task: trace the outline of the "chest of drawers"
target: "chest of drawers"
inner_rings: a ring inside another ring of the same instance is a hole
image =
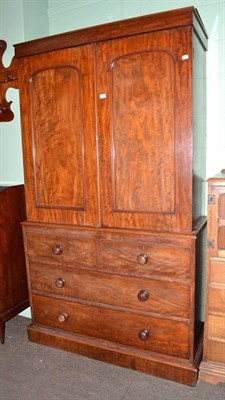
[[[87,229],[77,229],[66,227],[27,223],[23,225],[33,322],[28,331],[30,339],[48,345],[48,338],[53,346],[67,347],[69,341],[73,350],[81,354],[93,356],[103,360],[107,357],[113,362],[123,365],[132,361],[138,370],[148,372],[154,363],[157,375],[161,375],[161,363],[169,362],[168,374],[176,375],[176,380],[192,384],[196,378],[197,370],[189,366],[199,358],[198,350],[200,338],[198,330],[195,326],[195,301],[192,281],[196,279],[193,267],[196,255],[196,236],[140,233],[133,231],[123,232],[111,230]],[[144,358],[145,362],[138,361],[138,357]],[[178,359],[182,369],[177,368]]]

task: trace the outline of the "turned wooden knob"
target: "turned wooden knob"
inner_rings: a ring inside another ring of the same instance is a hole
[[[147,340],[149,336],[149,331],[148,329],[144,329],[140,331],[139,334],[139,338],[144,341],[145,340]]]
[[[138,294],[138,299],[142,302],[146,302],[144,301],[148,300],[149,296],[149,292],[145,290],[141,290]]]
[[[137,258],[137,262],[141,265],[143,265],[147,263],[148,259],[148,257],[146,253],[141,253]]]
[[[61,322],[65,322],[68,318],[68,314],[64,312],[62,313],[58,316],[58,321]]]
[[[57,278],[59,279],[56,279],[55,283],[56,287],[61,288],[64,286],[65,282],[66,281],[62,278]]]
[[[62,246],[57,244],[52,250],[53,254],[58,255],[62,254],[63,252],[63,247]]]

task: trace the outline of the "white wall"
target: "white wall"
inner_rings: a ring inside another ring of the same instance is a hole
[[[15,119],[10,123],[0,123],[0,179],[1,185],[19,182],[19,183],[23,182],[22,155],[21,146],[20,123],[18,100],[18,92],[10,89],[7,93],[7,98],[10,93],[10,98],[13,102],[13,106],[12,108],[15,113]],[[9,66],[13,52],[12,44],[16,41],[24,40],[24,30],[22,21],[23,19],[21,3],[20,1],[15,2],[0,0],[0,37],[7,41],[8,47],[7,52],[3,59],[5,65]]]
[[[4,39],[7,43],[7,50],[3,58],[4,65],[8,67],[14,54],[13,44],[48,35],[49,32],[47,10],[47,0],[0,0],[0,38]],[[20,120],[19,97],[18,90],[12,89],[7,90],[7,99],[14,101],[11,107],[15,115],[14,121],[0,124],[0,185],[6,185],[24,183],[23,172],[21,134]]]
[[[47,8],[48,4],[46,0],[0,0],[0,38],[7,42],[7,50],[3,58],[4,65],[8,67],[14,54],[13,44],[29,40],[48,35],[49,31]],[[0,185],[12,185],[24,182],[23,173],[22,152],[20,119],[19,98],[18,90],[10,89],[7,92],[7,99],[13,101],[12,107],[15,117],[13,121],[5,123],[0,123]],[[26,309],[21,315],[30,317],[30,309]]]

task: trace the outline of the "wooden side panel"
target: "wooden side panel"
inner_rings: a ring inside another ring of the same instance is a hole
[[[93,75],[94,66],[92,46],[88,45],[82,47],[59,51],[26,58],[20,60],[20,96],[22,115],[26,199],[28,220],[58,223],[72,223],[80,225],[99,225],[98,206],[97,156],[96,151],[95,122],[94,80]]]
[[[219,226],[218,233],[218,249],[223,250],[225,250],[225,226],[221,226],[220,228]]]
[[[225,260],[216,259],[212,259],[211,263],[210,282],[213,283],[217,283],[225,285]]]
[[[218,203],[218,213],[219,217],[225,219],[225,193],[223,193],[219,196]]]
[[[191,104],[192,100],[191,85],[192,54],[191,50],[192,30],[188,28],[140,35],[102,43],[96,46],[97,62],[97,85],[100,145],[100,153],[102,225],[112,227],[153,229],[154,230],[192,232],[192,135]]]
[[[220,222],[220,226],[218,228],[218,250],[224,257],[225,255],[225,191],[225,186],[224,189],[222,193],[220,193],[218,200],[218,217]]]
[[[193,124],[193,196],[192,204],[193,208],[193,221],[197,220],[201,216],[205,215],[205,203],[206,181],[205,183],[206,175],[206,54],[201,42],[200,43],[199,38],[194,30],[193,35],[193,82],[192,88],[193,104],[192,112]]]
[[[208,333],[209,337],[214,338],[220,339],[221,341],[225,341],[225,314],[224,316],[218,315],[209,315],[208,318]]]
[[[210,312],[214,312],[221,313],[223,310],[221,305],[225,304],[225,287],[214,287],[210,285],[208,289],[208,297],[209,295],[208,302],[208,311]]]
[[[208,205],[209,224],[208,235],[208,240],[213,244],[208,249],[208,257],[225,257],[225,200],[224,202],[225,196],[225,175],[221,180],[209,181],[209,187],[208,192],[211,200]]]
[[[26,217],[24,191],[24,185],[16,185],[18,186],[6,187],[0,187],[0,342],[4,344],[5,336],[5,322],[7,321],[22,311],[29,306],[28,295],[28,289],[26,269],[21,223]]]
[[[3,314],[11,310],[19,304],[28,300],[28,293],[26,271],[24,249],[23,244],[22,231],[20,223],[26,218],[24,192],[24,186],[22,185],[11,187],[7,187],[4,191],[0,191],[0,314]]]
[[[223,370],[225,362],[225,340],[223,341],[219,341],[211,339],[208,339],[207,344],[207,360],[211,360],[211,361],[220,363],[222,364],[221,369],[222,370]],[[224,382],[225,378],[223,375],[223,380]]]

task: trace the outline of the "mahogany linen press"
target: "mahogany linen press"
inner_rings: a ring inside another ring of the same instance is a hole
[[[195,385],[202,352],[202,325],[199,314],[201,263],[205,225],[204,204],[205,105],[205,53],[207,49],[207,34],[196,9],[188,7],[64,33],[15,45],[15,56],[10,67],[0,69],[2,102],[1,120],[10,120],[12,116],[10,105],[4,98],[5,89],[12,86],[19,89],[20,97],[27,219],[23,226],[32,320],[27,332],[30,340],[186,384]],[[2,54],[6,44],[1,40]]]

